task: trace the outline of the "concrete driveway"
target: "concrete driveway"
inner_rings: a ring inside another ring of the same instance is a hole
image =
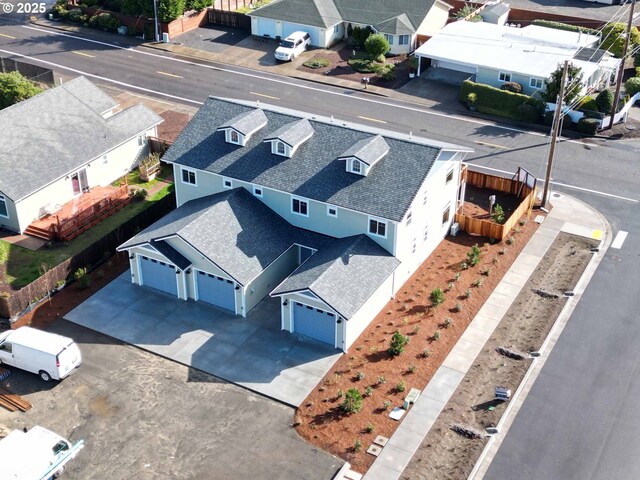
[[[207,479],[226,480],[249,479],[279,480],[298,479],[318,480],[331,478],[344,462],[302,440],[292,427],[294,409],[202,372],[132,346],[72,323],[60,320],[50,327],[50,331],[74,338],[83,354],[83,365],[63,382],[44,382],[36,375],[15,369],[4,384],[33,403],[33,408],[25,413],[13,412],[0,408],[0,431],[40,425],[75,441],[83,439],[86,446],[66,469],[62,477],[66,480],[184,480]]]
[[[119,277],[65,316],[68,320],[237,384],[285,403],[297,407],[322,378],[341,355],[338,351],[316,341],[280,330],[279,300],[267,298],[257,305],[247,318],[238,317],[203,302],[184,301],[153,289],[131,284],[129,271]]]

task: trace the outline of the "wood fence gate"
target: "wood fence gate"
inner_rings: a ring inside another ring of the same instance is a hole
[[[211,8],[208,11],[208,20],[209,24],[219,25],[237,28],[242,30],[251,31],[251,17],[245,14],[241,13],[218,10]]]

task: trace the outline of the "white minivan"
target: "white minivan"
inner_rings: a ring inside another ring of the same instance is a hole
[[[76,343],[70,338],[25,326],[17,329],[4,332],[0,334],[0,364],[8,365],[37,374],[45,381],[60,380],[71,374],[82,362],[81,353]]]
[[[310,37],[309,33],[302,31],[297,31],[292,33],[280,43],[280,45],[275,52],[275,59],[282,61],[293,61],[296,56],[304,52],[308,47],[310,43]]]

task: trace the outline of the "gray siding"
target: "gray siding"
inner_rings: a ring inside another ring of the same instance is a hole
[[[499,80],[499,75],[501,71],[486,68],[479,66],[476,76],[476,82],[492,86],[499,89],[504,82]],[[521,84],[523,88],[523,93],[527,95],[531,95],[538,90],[534,88],[530,87],[530,82],[531,76],[527,76],[505,70],[504,73],[511,73],[511,82],[516,82]],[[543,77],[533,77],[536,78],[545,78]]]
[[[253,307],[298,267],[299,246],[293,245],[283,254],[270,265],[254,280],[247,285],[245,291],[246,313],[250,312]]]

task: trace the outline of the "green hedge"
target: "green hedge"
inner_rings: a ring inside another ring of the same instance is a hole
[[[632,77],[626,81],[624,85],[626,93],[631,96],[635,95],[636,93],[640,91],[640,77]]]
[[[577,131],[589,135],[593,135],[597,132],[597,128],[600,123],[597,119],[582,117],[578,122],[576,127]]]
[[[595,29],[568,24],[560,22],[553,21],[540,19],[537,19],[532,22],[533,25],[550,28],[569,31],[574,32],[580,32],[589,34],[594,35],[599,35],[599,31]]]
[[[541,113],[544,108],[543,102],[523,94],[519,94],[466,80],[463,83],[460,90],[459,100],[466,104],[469,93],[475,93],[477,100],[475,105],[478,112],[514,119],[519,119],[518,107],[525,104],[535,107]]]

